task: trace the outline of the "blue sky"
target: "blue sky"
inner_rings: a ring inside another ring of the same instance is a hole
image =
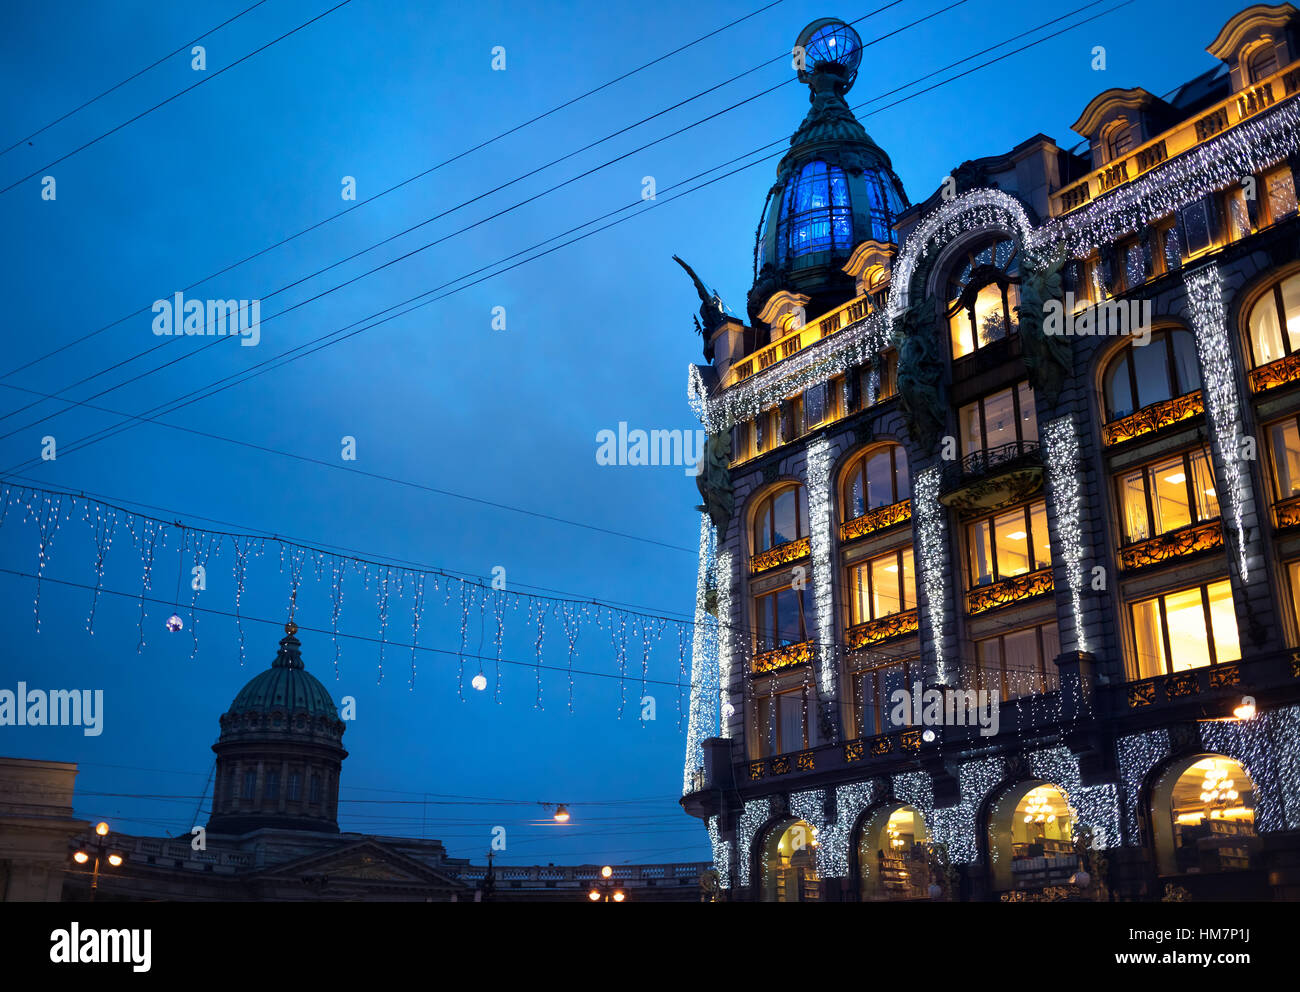
[[[512,591],[555,590],[684,617],[693,609],[698,496],[681,468],[597,466],[595,433],[618,426],[694,429],[684,395],[686,363],[701,359],[691,320],[699,301],[670,256],[680,253],[743,314],[756,225],[775,159],[660,207],[641,202],[631,220],[181,410],[168,419],[186,427],[328,462],[322,465],[148,424],[35,465],[44,435],[67,447],[115,418],[50,402],[1,421],[0,469],[35,484],[153,506],[152,515],[227,531],[276,534],[486,577],[500,565]],[[762,6],[751,3],[352,3],[47,170],[47,164],[199,80],[188,55],[175,57],[0,158],[0,188],[40,172],[0,196],[3,374],[342,210],[341,177],[355,176],[361,200]],[[836,6],[787,0],[675,56],[192,290],[190,297],[263,299],[261,344],[222,343],[92,401],[136,414],[637,200],[647,175],[662,189],[792,132],[807,108],[806,90],[793,83],[273,320],[271,314],[792,77],[778,62],[272,298],[274,290],[788,50],[802,25],[822,15],[856,19],[886,2]],[[539,710],[532,671],[508,669],[499,705],[485,692],[460,701],[455,656],[424,654],[411,692],[408,651],[388,647],[380,681],[376,644],[344,642],[337,681],[330,636],[303,632],[304,661],[336,697],[355,695],[358,715],[345,734],[342,828],[441,837],[453,855],[481,858],[495,825],[508,827],[507,863],[705,860],[706,835],[678,810],[683,746],[673,689],[659,689],[655,722],[617,717],[622,690],[615,679],[577,677],[571,714],[565,675],[547,671]],[[103,688],[106,730],[93,739],[72,728],[0,728],[0,754],[79,762],[77,813],[141,834],[188,832],[211,764],[218,717],[242,684],[273,659],[279,627],[248,621],[245,665],[231,620],[200,617],[197,658],[189,635],[162,631],[170,606],[149,606],[139,653],[136,599],[103,596],[91,635],[86,589],[44,583],[36,633],[33,580],[0,572],[0,687]],[[1069,125],[1101,89],[1140,86],[1160,95],[1214,65],[1204,50],[1233,8],[1220,3],[1141,1],[864,121],[916,201],[924,199],[961,160],[1002,153],[1038,131],[1073,146]],[[185,4],[13,2],[0,41],[0,147],[7,146],[249,5],[245,0]],[[1081,5],[974,0],[869,47],[850,101],[855,105]],[[88,376],[164,341],[164,349],[70,391],[78,400],[198,347],[193,339],[157,339],[144,313],[0,381],[0,415]],[[272,0],[205,40],[208,75],[332,6],[327,0]],[[95,551],[78,509],[51,546],[46,577],[93,585]],[[251,565],[243,612],[283,623],[289,585],[275,555]],[[37,565],[37,530],[13,511],[0,528],[0,569],[30,573]],[[631,540],[362,476],[344,466],[638,536]],[[345,579],[343,631],[377,637],[375,590]],[[135,593],[142,587],[139,554],[121,533],[106,561],[104,587]],[[947,4],[906,0],[856,26],[867,43]],[[420,641],[455,652],[460,646],[459,602],[428,611]],[[301,624],[329,628],[331,594],[309,574],[298,600]],[[578,668],[617,672],[607,632],[592,629],[579,644]],[[227,611],[235,595],[228,544],[199,603]],[[166,599],[176,586],[177,547],[159,551],[152,589]],[[651,677],[678,679],[676,635],[655,648]],[[523,612],[509,617],[508,657],[532,658]],[[514,806],[423,805],[424,795],[521,800]],[[573,804],[569,827],[537,825],[545,801]],[[391,609],[390,638],[409,636],[410,593]],[[567,653],[552,622],[545,663],[564,667]],[[357,438],[357,462],[339,460],[343,435]],[[55,176],[58,198],[43,201],[39,176]],[[1093,46],[1106,47],[1106,71],[1092,70]],[[493,46],[505,47],[506,71],[491,70]],[[505,307],[506,330],[491,328],[494,307]]]

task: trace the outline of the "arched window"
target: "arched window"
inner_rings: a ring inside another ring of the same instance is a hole
[[[1114,162],[1121,158],[1133,148],[1133,131],[1128,121],[1121,118],[1110,126],[1106,131],[1105,138],[1108,162]]]
[[[1010,239],[989,240],[975,246],[955,263],[946,296],[953,358],[960,358],[988,345],[1006,338],[1018,325],[1015,309],[1018,304],[1018,283],[1015,245]]]
[[[1272,44],[1266,42],[1255,50],[1248,58],[1248,79],[1251,84],[1257,83],[1276,72],[1278,68],[1276,49]]]
[[[1253,367],[1259,367],[1300,352],[1300,272],[1276,282],[1251,308],[1247,321]]]
[[[786,187],[778,227],[778,240],[783,258],[833,249],[846,251],[852,247],[853,227],[847,176],[841,168],[822,161],[806,163]]]
[[[1191,333],[1183,329],[1165,329],[1152,332],[1149,342],[1141,348],[1129,342],[1110,360],[1103,377],[1105,419],[1109,422],[1122,418],[1141,408],[1198,390],[1201,385],[1195,342]]]
[[[1160,777],[1152,791],[1152,822],[1158,873],[1163,874],[1207,874],[1252,868],[1259,849],[1255,826],[1255,787],[1245,768],[1237,760],[1218,754],[1201,754],[1177,762]]]
[[[852,463],[845,475],[842,490],[842,516],[844,520],[855,519],[874,509],[897,503],[910,498],[910,480],[906,450],[896,443],[869,449]]]
[[[1065,885],[1080,867],[1074,851],[1073,832],[1075,813],[1064,790],[1040,779],[1014,786],[989,808],[988,841],[994,889],[999,890],[1038,890],[1048,886]]]
[[[857,847],[861,897],[863,901],[927,899],[930,880],[926,844],[928,837],[923,817],[919,810],[909,805],[896,803],[880,808],[863,823]]]
[[[807,506],[803,486],[796,482],[774,490],[762,500],[754,517],[752,553],[758,554],[780,545],[808,536]]]
[[[820,897],[820,885],[817,867],[817,832],[815,827],[803,820],[793,820],[774,826],[768,833],[763,845],[762,857],[764,902],[789,902],[818,901]]]

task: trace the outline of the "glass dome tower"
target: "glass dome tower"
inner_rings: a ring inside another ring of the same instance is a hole
[[[752,319],[774,292],[787,289],[833,306],[852,295],[852,282],[840,269],[856,246],[866,240],[893,243],[893,224],[909,201],[886,153],[873,142],[843,99],[854,83],[862,60],[862,42],[856,31],[841,20],[825,17],[806,26],[796,40],[795,63],[800,81],[809,86],[811,109],[790,141],[790,149],[777,166],[777,180],[765,205],[755,249],[756,282],[750,293],[749,308]]]

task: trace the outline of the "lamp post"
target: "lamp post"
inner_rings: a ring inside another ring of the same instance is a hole
[[[92,844],[82,846],[71,856],[75,863],[82,865],[93,859],[92,879],[90,901],[95,901],[97,890],[101,859],[106,860],[109,866],[116,868],[124,862],[125,856],[118,851],[110,850],[107,840],[109,829],[108,823],[101,820],[94,829],[98,839]]]
[[[596,882],[588,893],[588,897],[591,902],[623,902],[627,895],[612,879],[613,869],[607,865],[601,868],[601,878]]]

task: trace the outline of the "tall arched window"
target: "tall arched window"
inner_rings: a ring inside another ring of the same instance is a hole
[[[1198,390],[1201,385],[1195,342],[1191,333],[1183,329],[1155,330],[1146,346],[1137,347],[1130,341],[1110,360],[1103,377],[1105,418],[1108,422],[1122,418],[1141,408]]]
[[[842,487],[842,516],[844,520],[856,519],[871,510],[900,502],[910,497],[910,480],[906,450],[901,446],[894,443],[868,450],[852,463],[845,475]]]
[[[1257,866],[1260,846],[1255,827],[1256,798],[1255,786],[1243,764],[1222,754],[1199,754],[1177,761],[1160,776],[1152,791],[1151,819],[1158,872],[1163,875],[1184,874],[1203,875],[1235,870],[1246,870]]]
[[[948,314],[953,359],[960,358],[997,341],[1005,339],[1018,325],[1015,309],[1018,305],[1018,282],[1014,243],[1006,239],[985,241],[972,247],[954,266],[947,290]]]
[[[836,249],[846,251],[852,247],[853,225],[847,176],[841,168],[822,161],[806,163],[786,187],[778,227],[778,239],[783,257],[787,258],[813,252]]]
[[[758,507],[753,524],[753,554],[759,554],[773,547],[807,537],[809,532],[806,502],[803,485],[792,483],[776,489],[763,498]]]
[[[1259,367],[1300,352],[1300,272],[1274,283],[1251,308],[1247,321],[1253,367]]]

